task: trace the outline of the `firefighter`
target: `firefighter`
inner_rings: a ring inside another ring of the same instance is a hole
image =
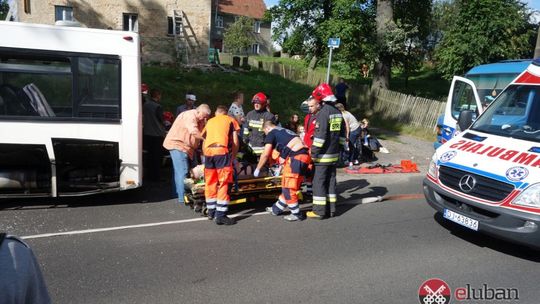
[[[277,126],[271,121],[266,121],[263,125],[263,130],[266,135],[264,150],[261,156],[258,164],[254,172],[254,176],[258,177],[261,169],[266,163],[274,148],[279,154],[279,158],[284,160],[284,165],[282,173],[282,193],[277,201],[273,206],[266,209],[269,213],[276,216],[282,214],[285,210],[287,206],[292,213],[283,218],[288,221],[298,221],[303,219],[303,215],[300,212],[297,195],[303,179],[308,173],[311,161],[307,148],[297,134],[292,131]]]
[[[275,121],[274,115],[267,110],[268,100],[267,96],[263,93],[259,92],[253,96],[252,101],[255,110],[250,111],[245,117],[243,138],[245,142],[253,151],[255,155],[260,156],[264,149],[264,139],[265,135],[263,131],[263,124],[267,121]]]
[[[228,205],[230,200],[229,191],[229,186],[233,181],[233,161],[238,151],[239,144],[238,133],[240,129],[238,122],[233,118],[227,115],[227,108],[224,106],[218,106],[215,113],[215,118],[209,119],[203,132],[205,139],[203,146],[203,153],[205,157],[205,167],[204,171],[205,181],[205,198],[208,211],[208,218],[215,221],[216,225],[232,225],[236,223],[235,219],[227,217]]]
[[[328,216],[333,217],[335,214],[335,205],[337,201],[336,188],[336,166],[339,160],[340,145],[346,145],[345,122],[341,113],[334,105],[335,101],[337,100],[328,84],[324,83],[316,87],[311,96],[321,105],[316,115],[316,127],[311,148],[311,154],[314,164],[313,189],[313,210],[306,214],[308,218],[317,219],[321,219]]]

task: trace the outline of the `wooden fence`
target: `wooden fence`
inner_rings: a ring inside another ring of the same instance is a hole
[[[357,114],[369,116],[376,116],[382,119],[394,121],[428,131],[434,131],[438,116],[444,112],[446,102],[418,97],[404,94],[390,90],[380,89],[372,95],[369,85],[358,85],[350,83],[351,87],[348,98],[348,105]],[[270,73],[278,75],[295,82],[304,84],[314,87],[325,81],[325,73],[305,69],[301,69],[275,62],[265,62],[249,57],[249,64],[252,68],[266,71]],[[332,74],[329,82],[332,83]]]
[[[383,89],[379,89],[376,93],[372,107],[374,114],[381,118],[396,121],[400,123],[428,130],[432,130],[435,128],[438,116],[444,112],[446,103],[439,101],[408,95],[393,91]]]

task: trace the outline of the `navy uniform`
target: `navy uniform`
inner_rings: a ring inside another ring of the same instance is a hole
[[[255,109],[251,111],[246,115],[244,124],[243,129],[243,139],[249,146],[257,156],[260,156],[264,150],[265,141],[264,143],[265,135],[263,131],[263,126],[264,122],[269,121],[275,122],[275,116],[267,110],[267,97],[262,93],[256,93],[252,100],[252,104],[260,104],[260,109]]]
[[[346,127],[342,114],[334,105],[335,97],[327,84],[322,84],[316,88],[312,94],[314,98],[320,102],[325,102],[316,114],[316,126],[311,149],[311,156],[314,164],[313,187],[313,210],[307,213],[308,218],[322,218],[335,215],[335,205],[337,201],[336,182],[336,166],[339,160],[340,147],[346,144]]]

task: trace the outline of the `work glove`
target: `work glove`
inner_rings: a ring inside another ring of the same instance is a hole
[[[253,176],[256,177],[258,177],[260,173],[260,170],[259,169],[255,169],[254,173],[253,171]]]

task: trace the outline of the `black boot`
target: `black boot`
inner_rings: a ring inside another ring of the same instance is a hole
[[[236,224],[236,220],[234,218],[230,218],[225,215],[225,216],[215,218],[215,221],[217,225],[232,225]]]

